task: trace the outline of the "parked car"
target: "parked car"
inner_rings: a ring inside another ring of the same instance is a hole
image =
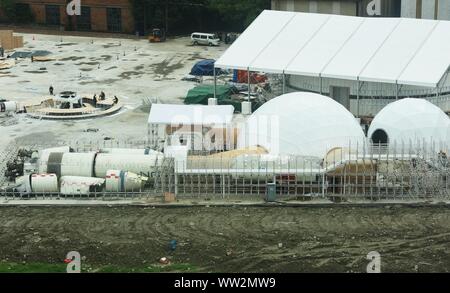
[[[201,33],[195,32],[197,33],[192,33],[191,38],[192,41],[194,45],[200,45],[219,46],[220,44],[220,40],[215,34],[205,33]]]

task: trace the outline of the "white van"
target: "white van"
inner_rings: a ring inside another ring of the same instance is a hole
[[[204,45],[215,46],[219,46],[220,42],[220,40],[215,34],[203,33],[199,33],[195,32],[197,33],[192,33],[191,38],[192,41],[194,45],[198,45],[199,44]]]

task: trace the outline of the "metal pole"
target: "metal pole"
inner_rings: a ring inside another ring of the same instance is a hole
[[[249,67],[247,71],[248,75],[248,102],[250,102],[251,98],[250,94],[251,90],[250,79],[250,72]]]
[[[217,91],[217,77],[216,72],[216,68],[215,65],[213,70],[214,80],[214,99],[218,98],[216,97]]]
[[[357,116],[359,119],[360,113],[360,83],[359,78],[358,76],[357,83]]]
[[[396,100],[398,100],[399,96],[399,89],[397,81],[396,83]]]
[[[286,92],[286,76],[283,70],[283,76],[282,74],[283,82],[283,94],[287,93]]]
[[[319,93],[322,94],[323,93],[322,90],[322,77],[323,76],[319,75],[319,84],[320,88]]]

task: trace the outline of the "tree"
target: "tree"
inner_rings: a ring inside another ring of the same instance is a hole
[[[220,25],[222,30],[229,30],[242,31],[265,9],[270,9],[271,5],[271,0],[241,0],[237,1],[221,0],[209,0],[209,8],[216,11],[220,16]]]
[[[154,27],[169,27],[170,34],[183,34],[198,30],[203,30],[208,32],[219,31],[232,31],[241,32],[265,9],[270,9],[271,0],[130,0],[132,4],[137,27],[139,31],[146,31]]]

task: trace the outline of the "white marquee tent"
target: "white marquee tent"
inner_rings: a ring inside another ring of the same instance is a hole
[[[168,136],[173,135],[171,128],[177,128],[181,136],[186,136],[191,148],[202,149],[204,142],[204,135],[205,129],[228,129],[232,127],[232,123],[234,108],[232,105],[186,105],[164,104],[152,104],[148,120],[148,128],[150,144],[154,147],[158,146],[160,137],[168,138]],[[220,139],[217,139],[217,144],[223,146]]]
[[[429,145],[433,143],[437,145],[445,145],[450,148],[450,118],[439,108],[426,100],[407,98],[392,103],[388,105],[379,112],[374,119],[368,131],[368,137],[377,142],[383,143],[378,140],[384,136],[391,148],[403,149],[406,153],[410,147],[414,148],[425,144]],[[377,132],[382,135],[377,137]]]
[[[230,105],[216,105],[212,106],[198,105],[186,105],[164,104],[153,104],[151,108],[148,120],[148,124],[180,125],[178,124],[208,126],[213,125],[229,125],[233,119],[234,107]]]
[[[216,68],[267,72],[272,73],[343,79],[348,80],[386,83],[437,88],[449,70],[450,64],[450,21],[397,18],[369,18],[319,14],[273,11],[263,11],[239,38],[221,57],[215,64]]]
[[[290,155],[311,156],[323,158],[331,148],[339,147],[357,149],[362,150],[366,141],[364,133],[352,114],[339,103],[328,97],[313,93],[297,92],[276,97],[264,104],[247,119],[244,129],[241,129],[238,140],[238,147],[248,147],[261,146],[268,150],[271,155]]]

